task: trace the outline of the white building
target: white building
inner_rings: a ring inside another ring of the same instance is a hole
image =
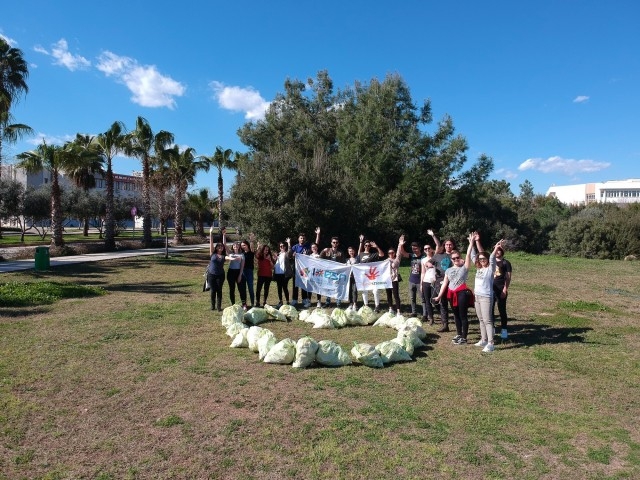
[[[553,185],[547,190],[546,195],[554,197],[563,203],[573,205],[583,205],[596,202],[601,203],[615,203],[621,205],[631,203],[640,202],[640,179],[627,179],[629,180],[609,181],[594,183],[560,186]]]
[[[2,166],[2,178],[10,178],[21,183],[25,188],[30,187],[36,188],[51,183],[51,172],[45,169],[33,174],[27,172],[23,169],[9,164]],[[113,174],[114,180],[114,195],[125,197],[133,196],[137,193],[141,195],[142,189],[142,177],[134,171],[134,175]],[[91,191],[106,192],[106,179],[100,174],[95,174],[96,186]],[[73,180],[61,172],[59,176],[59,183],[62,188],[70,188],[74,185]]]

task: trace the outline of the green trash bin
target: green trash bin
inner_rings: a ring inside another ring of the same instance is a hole
[[[40,271],[45,271],[50,269],[50,256],[49,247],[43,246],[39,246],[35,248],[35,270]]]

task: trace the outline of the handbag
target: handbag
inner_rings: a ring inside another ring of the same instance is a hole
[[[203,292],[209,291],[210,289],[210,285],[208,279],[208,269],[207,267],[203,276],[204,276]]]

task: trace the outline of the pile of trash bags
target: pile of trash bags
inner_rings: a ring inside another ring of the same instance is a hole
[[[382,315],[375,313],[371,308],[364,306],[357,311],[348,307],[345,311],[336,307],[330,314],[320,307],[312,311],[306,310],[299,312],[293,306],[284,305],[277,309],[268,305],[263,308],[254,307],[245,313],[241,305],[234,305],[223,309],[221,322],[227,334],[232,340],[230,348],[246,348],[258,354],[259,360],[267,363],[291,365],[295,368],[304,368],[314,365],[333,367],[349,365],[355,362],[373,368],[380,368],[389,363],[412,361],[415,350],[425,346],[426,333],[419,318],[409,318],[389,312]],[[272,331],[257,325],[267,321],[281,321],[285,322],[302,321],[313,325],[315,329],[327,329],[358,325],[362,326],[369,325],[392,328],[397,332],[394,338],[375,345],[354,342],[353,347],[348,351],[332,340],[316,340],[310,336],[305,336],[295,341],[289,338],[278,340]]]

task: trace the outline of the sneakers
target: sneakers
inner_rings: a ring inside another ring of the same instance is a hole
[[[452,339],[452,343],[457,343],[457,341],[461,338],[463,338],[459,335],[457,335]]]
[[[243,311],[245,311],[245,313],[248,309],[247,305],[245,304],[243,304],[242,307]]]
[[[479,347],[484,347],[488,345],[489,344],[485,341],[481,340],[474,344],[474,346]]]
[[[395,310],[393,308],[389,308],[389,313],[394,314],[395,312]]]
[[[422,322],[425,323],[429,321],[428,317],[425,315],[423,315],[422,318]]]
[[[323,306],[324,308],[328,308],[330,305],[330,300],[329,302],[328,300],[324,302]]]
[[[428,317],[429,325],[432,326],[434,325],[435,321],[433,317]]]
[[[449,332],[449,327],[446,325],[437,330],[437,332],[441,333],[444,332]]]
[[[452,342],[456,345],[466,345],[467,343],[467,339],[462,337],[460,337],[456,340]]]
[[[487,353],[489,353],[494,351],[494,345],[492,344],[488,344],[483,348],[482,352]]]
[[[380,307],[378,306],[377,305],[374,309],[374,313],[380,313]]]
[[[311,304],[309,300],[307,299],[306,298],[303,302],[304,309],[305,308],[309,308]]]
[[[279,309],[281,306],[282,308],[282,303],[280,300],[275,306],[274,308]]]
[[[322,306],[321,302],[319,300],[317,303],[317,308],[321,308]]]
[[[506,328],[502,328],[504,329],[501,329],[501,338],[503,339],[507,339],[508,337],[507,329]]]
[[[296,306],[298,302],[296,301],[298,300],[292,300],[289,304],[292,306]]]

